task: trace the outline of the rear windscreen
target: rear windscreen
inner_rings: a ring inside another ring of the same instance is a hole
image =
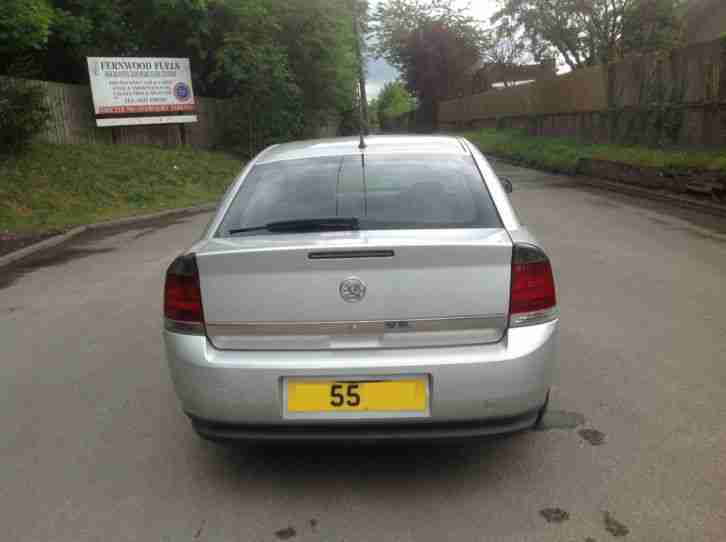
[[[247,176],[235,197],[218,231],[218,235],[225,236],[230,230],[260,226],[279,221],[342,217],[356,217],[362,229],[501,228],[497,212],[472,157],[461,155],[378,154],[367,156],[322,157],[282,161],[256,165]]]

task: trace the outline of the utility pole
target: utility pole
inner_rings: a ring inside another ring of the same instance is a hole
[[[362,39],[358,14],[359,0],[352,0],[353,19],[355,42],[355,51],[359,69],[359,78],[360,120],[362,124],[362,131],[365,135],[369,134],[368,110],[367,95],[365,85],[365,70],[362,52]]]

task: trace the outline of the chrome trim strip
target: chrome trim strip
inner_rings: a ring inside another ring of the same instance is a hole
[[[494,329],[504,329],[506,325],[506,315],[493,315],[484,317],[453,317],[447,318],[379,321],[344,321],[322,322],[261,322],[239,323],[207,323],[206,328],[209,336],[273,336],[277,335],[298,336],[381,335],[385,333],[440,332]]]
[[[338,259],[349,259],[372,258],[390,258],[395,256],[394,250],[388,249],[378,249],[372,250],[368,249],[356,250],[351,250],[339,250],[317,251],[308,253],[308,259],[315,260]]]
[[[166,318],[164,320],[164,329],[171,332],[189,335],[204,335],[205,333],[204,324],[184,322],[173,320]]]
[[[539,311],[535,311],[527,313],[518,314],[510,316],[510,327],[519,327],[545,323],[556,319],[559,315],[559,311],[556,306],[551,308]]]

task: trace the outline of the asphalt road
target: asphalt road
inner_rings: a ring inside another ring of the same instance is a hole
[[[432,445],[223,448],[198,440],[178,408],[165,365],[160,338],[162,274],[169,261],[201,232],[208,214],[84,238],[24,266],[0,271],[0,539],[4,541],[362,541],[609,541],[720,541],[726,539],[726,224],[607,193],[578,188],[572,180],[498,164],[516,183],[513,199],[521,217],[547,245],[557,273],[562,320],[561,357],[546,430],[464,444]]]

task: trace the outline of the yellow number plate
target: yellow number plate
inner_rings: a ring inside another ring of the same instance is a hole
[[[428,381],[425,377],[382,381],[357,381],[287,380],[287,411],[291,413],[359,412],[423,412],[427,410],[427,393]]]

